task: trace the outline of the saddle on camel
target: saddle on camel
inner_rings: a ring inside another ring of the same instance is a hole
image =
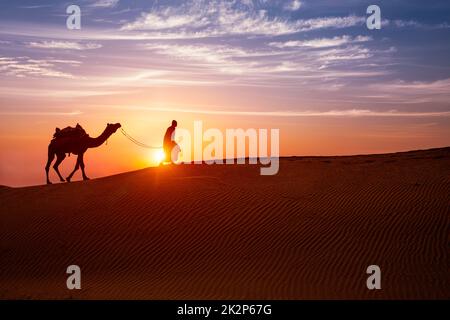
[[[76,128],[69,126],[65,128],[61,129],[57,127],[53,136],[53,139],[64,138],[69,138],[67,137],[76,138],[80,138],[88,135],[84,129],[83,130],[82,126],[77,123]]]

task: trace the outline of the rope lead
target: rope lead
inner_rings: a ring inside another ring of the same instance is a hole
[[[161,149],[162,147],[163,146],[158,147],[152,146],[147,145],[138,141],[125,132],[126,131],[122,128],[120,128],[121,131],[124,136],[132,142],[141,147],[151,149]]]

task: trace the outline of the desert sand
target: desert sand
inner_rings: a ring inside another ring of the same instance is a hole
[[[280,173],[275,176],[260,176],[257,165],[197,165],[163,166],[88,181],[20,188],[0,187],[0,298],[7,299],[345,299],[450,299],[448,254],[450,203],[450,148],[392,154],[340,157],[293,157],[280,159]],[[67,290],[66,285],[66,267],[72,264],[81,266],[81,290]],[[373,264],[381,267],[381,290],[368,290],[366,286],[366,267]]]

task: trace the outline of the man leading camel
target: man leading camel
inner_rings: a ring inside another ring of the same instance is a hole
[[[174,140],[175,134],[175,130],[177,126],[177,121],[173,119],[171,126],[167,128],[165,135],[164,134],[163,146],[165,157],[165,161],[174,163],[174,162],[178,160],[178,154],[180,150],[179,146]]]

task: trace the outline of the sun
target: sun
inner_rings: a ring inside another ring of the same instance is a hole
[[[155,162],[159,164],[160,163],[164,161],[165,157],[164,151],[161,149],[159,149],[154,152],[153,153],[152,157]]]

